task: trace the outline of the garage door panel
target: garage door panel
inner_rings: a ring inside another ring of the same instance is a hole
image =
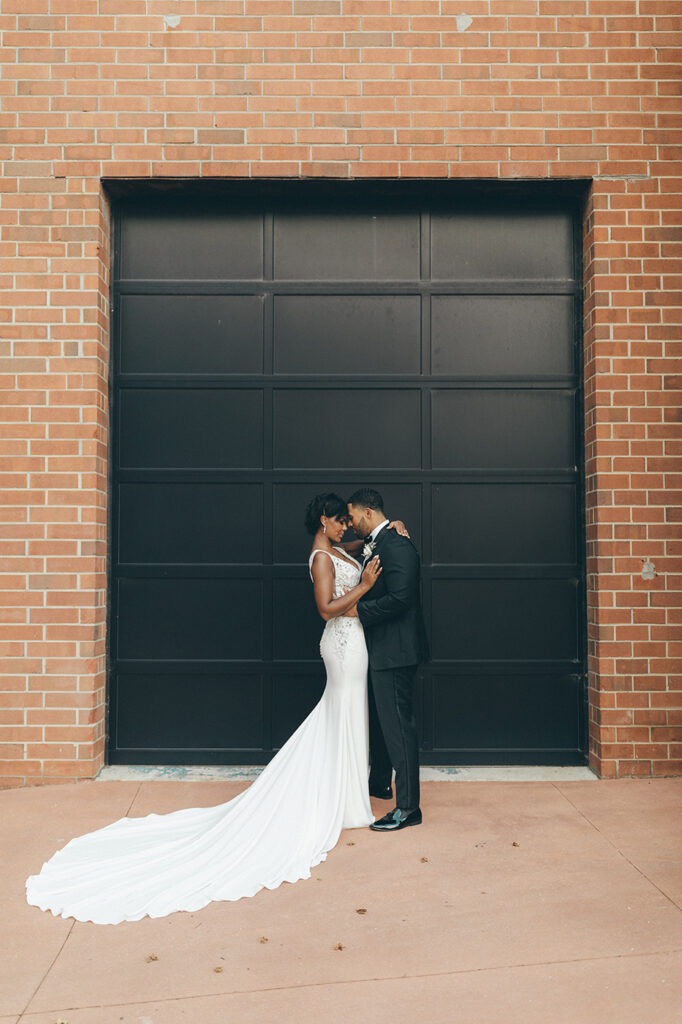
[[[390,295],[376,296],[338,295],[324,296],[298,295],[280,296],[274,298],[274,358],[275,372],[285,374],[317,373],[324,374],[419,374],[421,365],[421,304],[419,295]]]
[[[308,503],[315,494],[334,492],[345,499],[360,487],[376,483],[370,478],[342,481],[330,479],[302,484],[276,484],[273,489],[274,562],[279,563],[293,563],[306,564],[311,550],[312,539],[303,528],[305,512]],[[394,483],[382,481],[379,488],[384,500],[385,512],[389,519],[403,519],[418,549],[422,549],[422,484]],[[358,540],[351,530],[343,539],[349,541]]]
[[[317,610],[309,577],[289,579],[277,579],[273,581],[273,656],[275,660],[314,660],[320,657],[319,647],[321,635],[325,625]]]
[[[175,213],[165,206],[160,210],[142,207],[135,212],[131,210],[121,224],[121,277],[154,280],[193,280],[258,279],[263,277],[263,228],[261,215],[219,209],[213,206],[195,211],[188,217],[180,209]]]
[[[274,219],[274,270],[276,278],[317,281],[340,280],[412,280],[420,276],[420,219],[418,213],[409,214],[387,213],[380,210],[357,212],[276,213]]]
[[[574,468],[574,442],[573,438],[575,401],[574,392],[567,390],[540,390],[488,389],[472,389],[435,390],[432,394],[432,439],[433,465],[438,468],[543,469]]]
[[[431,309],[432,369],[434,374],[486,375],[494,377],[549,376],[572,374],[574,370],[574,300],[572,295],[499,295],[433,295]]]
[[[573,221],[571,215],[563,212],[472,209],[453,213],[433,213],[431,220],[431,247],[432,277],[436,280],[450,279],[484,281],[512,279],[571,279],[574,275],[573,238]]]
[[[150,749],[158,746],[191,752],[196,749],[262,748],[263,679],[258,675],[132,673],[120,675],[117,699],[119,741],[122,748]]]
[[[162,374],[261,373],[263,365],[263,295],[141,295],[131,294],[122,297],[120,316],[122,325],[121,372]]]
[[[432,654],[435,659],[472,660],[573,660],[577,658],[576,637],[577,602],[575,581],[571,579],[435,579],[432,583]]]
[[[316,494],[336,493],[344,500],[352,491],[352,486],[344,482],[329,480],[290,484],[278,483],[273,486],[273,561],[278,564],[294,563],[299,564],[306,564],[310,553],[313,539],[304,528],[305,511],[309,502]]]
[[[174,483],[121,483],[119,490],[119,554],[122,562],[151,564],[178,563],[208,564],[221,563],[263,563],[263,488],[262,484]]]
[[[254,579],[176,578],[121,578],[119,584],[118,658],[123,659],[216,659],[247,660],[262,658],[262,582]]]
[[[193,469],[206,467],[225,468],[257,468],[263,465],[263,392],[256,389],[156,389],[136,388],[122,391],[119,400],[121,405],[119,451],[121,468],[168,467]]]
[[[433,561],[437,564],[572,564],[576,563],[575,486],[571,484],[549,483],[521,483],[500,482],[479,484],[464,483],[435,485],[432,490],[433,516]]]
[[[433,709],[435,749],[477,749],[522,748],[542,750],[561,749],[574,750],[579,744],[577,725],[580,694],[580,678],[576,675],[541,674],[535,675],[451,675],[439,673],[433,676],[434,702]]]
[[[305,506],[316,493],[334,491],[344,499],[360,486],[376,486],[384,496],[386,515],[405,520],[423,560],[422,594],[433,660],[419,669],[414,698],[423,763],[584,763],[587,732],[584,709],[586,644],[581,459],[576,443],[582,424],[579,251],[580,213],[576,202],[491,191],[485,198],[462,182],[251,182],[178,198],[122,199],[114,208],[112,460],[109,761],[123,763],[266,763],[319,701],[326,679],[318,645],[325,625],[317,611],[306,565],[312,542],[304,527]]]
[[[323,694],[325,683],[325,675],[323,670],[311,675],[274,675],[272,682],[272,749],[280,748],[313,709]]]
[[[274,465],[278,468],[363,469],[375,467],[390,468],[419,467],[421,462],[421,417],[420,392],[415,389],[288,389],[275,392],[273,413],[274,429]],[[372,423],[370,444],[367,426]]]

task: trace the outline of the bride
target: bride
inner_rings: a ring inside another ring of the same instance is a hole
[[[347,503],[333,492],[314,497],[306,510],[306,527],[314,537],[309,566],[317,608],[325,623],[320,646],[328,680],[320,701],[249,787],[232,799],[215,806],[179,809],[171,813],[122,818],[90,833],[73,838],[26,881],[27,902],[57,916],[101,924],[161,917],[176,911],[196,911],[212,901],[235,900],[307,877],[337,843],[342,829],[365,827],[373,822],[368,783],[369,738],[367,678],[368,658],[363,629],[356,610],[358,599],[373,587],[382,569],[376,556],[363,569],[350,552],[362,547],[362,541],[340,543],[348,525]],[[406,535],[402,522],[389,524]]]

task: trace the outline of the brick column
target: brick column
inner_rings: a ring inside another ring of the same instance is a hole
[[[673,178],[634,173],[595,180],[586,211],[584,239],[585,315],[586,508],[589,648],[590,764],[603,777],[673,775],[682,769],[681,669],[682,639],[680,529],[682,432],[680,428],[682,345],[679,341],[679,296],[673,291],[675,229],[665,226],[677,205]]]

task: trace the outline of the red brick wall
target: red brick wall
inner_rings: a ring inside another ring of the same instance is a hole
[[[682,31],[678,0],[160,0],[2,0],[0,267],[1,484],[4,490],[1,530],[0,654],[3,658],[0,733],[0,784],[9,786],[90,778],[103,763],[105,709],[109,212],[101,177],[236,177],[267,176],[514,178],[593,178],[585,221],[585,316],[590,762],[602,776],[675,774],[682,766],[681,708],[682,618],[680,351],[680,150],[676,147]],[[653,559],[658,576],[642,580],[642,558]]]

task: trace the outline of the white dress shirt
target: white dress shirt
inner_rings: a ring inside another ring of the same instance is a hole
[[[366,539],[365,543],[375,541],[379,532],[388,525],[388,518],[382,522],[378,526],[374,528]]]

